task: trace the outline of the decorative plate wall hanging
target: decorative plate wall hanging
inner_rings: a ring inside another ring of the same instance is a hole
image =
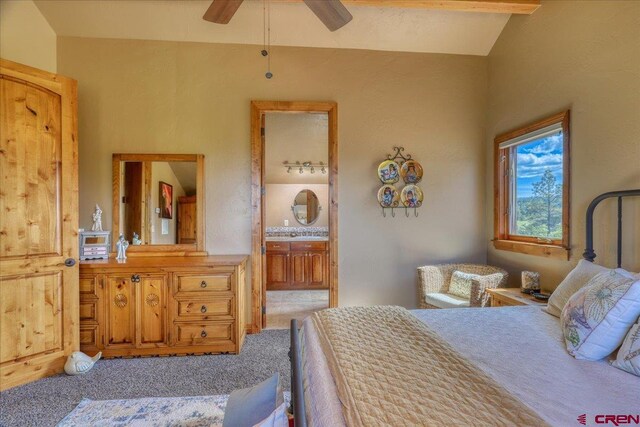
[[[378,167],[378,175],[381,181],[385,184],[392,184],[398,182],[399,178],[399,165],[393,160],[389,159],[382,162]]]
[[[416,208],[422,206],[423,196],[422,190],[418,186],[413,184],[409,184],[404,187],[401,193],[401,200],[404,207],[411,208]]]
[[[403,163],[399,173],[406,184],[417,184],[422,180],[423,172],[422,165],[421,167],[420,163],[414,160],[409,160]]]
[[[392,148],[396,151],[394,155],[389,154],[385,160],[379,164],[377,171],[379,179],[385,184],[377,191],[377,198],[379,203],[382,208],[382,213],[385,218],[388,209],[390,209],[391,217],[395,217],[394,209],[399,208],[404,208],[406,217],[409,217],[409,209],[413,209],[414,216],[418,216],[417,208],[421,207],[423,200],[423,191],[415,184],[421,181],[424,173],[421,164],[412,158],[411,154],[403,154],[404,147],[396,146]],[[406,185],[400,194],[393,184],[399,182],[400,176]]]
[[[398,207],[399,203],[399,195],[397,191],[394,186],[390,185],[383,185],[378,191],[378,200],[381,206],[384,208]]]

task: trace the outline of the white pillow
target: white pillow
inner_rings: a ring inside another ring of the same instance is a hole
[[[569,299],[592,278],[599,273],[605,271],[610,271],[608,269],[583,259],[577,263],[577,265],[558,286],[550,296],[546,310],[548,313],[556,317],[560,317],[561,312]]]
[[[619,347],[631,327],[640,315],[640,282],[611,270],[596,275],[582,288],[569,299],[562,312],[561,323],[567,349],[576,359],[599,360],[609,355]]]
[[[640,317],[635,325],[631,328],[618,352],[616,359],[611,362],[611,365],[615,367],[628,372],[637,376],[640,376]]]
[[[462,298],[471,299],[471,293],[472,283],[474,279],[478,279],[480,276],[475,274],[471,274],[458,271],[454,271],[450,281],[448,293]]]

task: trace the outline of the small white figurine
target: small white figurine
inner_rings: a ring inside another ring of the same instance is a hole
[[[129,245],[128,241],[124,239],[124,235],[120,233],[119,240],[116,242],[117,254],[116,260],[121,261],[127,260],[126,251]]]
[[[68,358],[64,366],[65,372],[69,375],[76,375],[83,374],[89,371],[94,365],[101,357],[102,353],[98,352],[94,357],[90,357],[82,352],[76,351],[71,354]]]
[[[98,204],[96,204],[95,210],[93,214],[92,213],[93,220],[92,231],[103,231],[101,219],[102,211]]]
[[[132,243],[134,246],[141,245],[142,243],[141,239],[140,239],[138,234],[134,232],[133,234]]]

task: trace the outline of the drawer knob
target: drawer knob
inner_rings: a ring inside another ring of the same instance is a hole
[[[207,308],[206,305],[202,305],[200,311],[202,312],[200,313],[205,313],[207,312]]]
[[[140,282],[140,276],[136,274],[134,274],[133,276],[132,274],[131,281],[135,283]]]
[[[206,338],[207,337],[207,333],[204,329],[200,334],[202,338]]]
[[[207,286],[207,285],[206,281],[203,280],[200,285],[202,289],[203,288],[206,288]]]

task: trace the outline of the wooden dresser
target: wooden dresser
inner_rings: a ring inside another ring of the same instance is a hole
[[[245,274],[247,256],[207,256],[177,257],[152,256],[148,257],[130,257],[122,264],[113,259],[80,262],[80,346],[82,351],[92,355],[102,350],[104,357],[201,354],[206,353],[239,353],[245,337],[244,304]]]
[[[266,241],[266,286],[268,290],[328,289],[328,257],[326,241]]]

